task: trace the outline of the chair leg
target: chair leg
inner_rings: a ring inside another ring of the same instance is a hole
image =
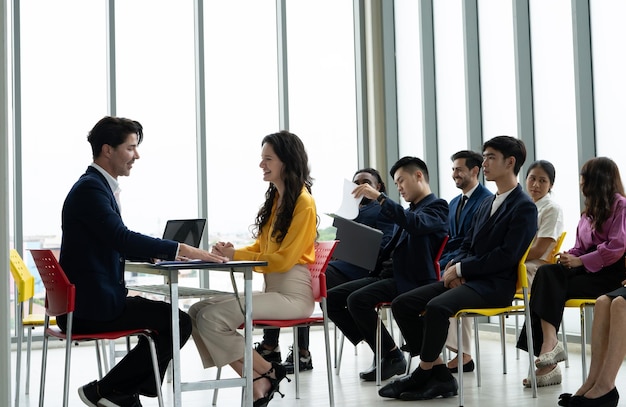
[[[568,355],[569,355],[568,349],[567,336],[566,337],[565,323],[564,319],[562,319],[561,324],[561,334],[564,350],[567,356]],[[565,367],[569,369],[569,359],[568,357],[565,361]]]
[[[582,373],[583,384],[587,377],[586,351],[586,337],[585,314],[586,306],[584,303],[580,308],[581,333],[581,351]]]
[[[324,317],[323,321],[325,341],[326,353],[327,377],[329,393],[329,406],[334,407],[334,391],[332,369],[330,350],[330,339],[329,326],[325,299],[322,299],[321,305]]]
[[[294,368],[294,372],[296,392],[296,399],[300,399],[299,374],[300,374],[299,367],[299,361],[300,353],[298,339],[298,327],[294,327],[293,330],[294,341],[293,339],[292,353]]]
[[[532,325],[531,320],[530,311],[529,307],[525,307],[525,323],[527,339],[528,348],[529,368],[532,391],[533,391],[533,398],[537,398],[537,384],[535,371],[534,356],[534,349],[532,331]],[[527,293],[525,293],[525,304],[529,303],[528,302],[527,297]]]
[[[459,354],[462,356],[458,359],[459,363],[457,372],[459,392],[459,406],[463,407],[464,403],[463,379],[462,358],[463,351],[462,336],[462,317],[458,315],[456,319],[457,327],[457,358]],[[476,325],[474,328],[476,329]]]
[[[96,339],[95,344],[96,356],[98,369],[99,377],[100,381],[103,377],[103,366],[101,353],[100,346],[101,341]],[[103,353],[104,351],[104,345],[102,351]]]
[[[219,388],[215,388],[213,391],[213,396],[212,405],[216,407],[217,401]],[[218,366],[215,380],[219,380],[221,377],[221,367],[219,367]],[[244,399],[242,394],[242,400]]]
[[[381,364],[382,342],[381,338],[382,332],[382,324],[380,312],[380,308],[378,311],[378,316],[376,330],[375,358],[376,380],[376,385],[379,386],[381,385]]]
[[[478,317],[474,317],[474,329],[475,345],[476,353],[475,357],[476,361],[477,383],[477,387],[481,387],[481,372],[480,355],[480,351],[479,330]]]
[[[21,354],[23,342],[23,328],[22,323],[23,307],[23,303],[20,303],[18,308],[19,308],[17,315],[18,319],[17,324],[17,335],[16,362],[15,403],[15,407],[19,407],[20,390],[21,368]]]
[[[148,339],[153,368],[154,372],[155,384],[156,391],[159,404],[159,407],[164,407],[163,399],[162,394],[160,373],[158,363],[156,348],[154,341],[150,335],[143,335]]]
[[[343,351],[343,348],[345,337],[343,333],[339,332],[340,337],[339,342],[338,349],[338,353],[337,350],[337,346],[336,349],[336,354],[337,354],[335,363],[336,363],[335,367],[336,371],[336,375],[339,375],[340,371],[341,364]],[[337,331],[337,329],[335,326],[335,330]]]
[[[504,316],[501,315],[499,318],[500,322],[500,333],[501,345],[501,349],[503,364],[503,374],[507,374],[506,348],[506,338],[505,331],[506,329]]]
[[[47,362],[47,357],[48,345],[49,337],[45,333],[45,326],[44,328],[44,332],[42,350],[42,364],[40,378],[40,386],[39,403],[39,407],[43,407],[44,403],[45,387],[46,372]]]

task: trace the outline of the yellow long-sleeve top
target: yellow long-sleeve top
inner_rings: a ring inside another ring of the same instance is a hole
[[[315,258],[314,245],[317,233],[317,220],[315,202],[310,193],[304,187],[296,202],[291,224],[281,244],[271,237],[271,231],[275,218],[277,201],[274,202],[269,220],[261,230],[257,239],[252,245],[235,250],[233,260],[267,261],[268,267],[256,267],[255,271],[264,273],[269,272],[288,272],[295,264],[309,264],[314,262]]]

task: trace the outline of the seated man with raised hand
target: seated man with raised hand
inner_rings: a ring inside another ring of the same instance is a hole
[[[507,136],[498,136],[483,144],[483,168],[486,179],[497,184],[497,193],[494,199],[484,199],[474,217],[471,226],[458,254],[450,261],[443,274],[442,281],[420,287],[399,296],[392,303],[393,314],[411,350],[419,350],[421,360],[419,366],[413,373],[384,386],[379,392],[379,396],[407,400],[421,400],[439,397],[449,397],[457,394],[458,384],[440,356],[448,334],[449,318],[462,309],[508,306],[512,302],[516,289],[518,263],[535,235],[537,228],[537,207],[523,191],[517,180],[517,175],[527,155],[523,141]]]
[[[381,213],[396,223],[392,240],[381,250],[376,268],[367,277],[341,284],[328,291],[327,305],[329,317],[354,345],[365,340],[374,352],[376,341],[376,331],[378,316],[375,308],[377,304],[391,301],[398,295],[416,287],[436,281],[437,277],[434,265],[434,258],[442,241],[448,232],[448,205],[446,201],[436,197],[430,190],[427,165],[420,159],[415,157],[404,157],[394,164],[390,172],[401,195],[411,205],[406,209],[401,205],[392,201],[384,194],[367,184],[361,184],[354,189],[353,194],[357,197],[363,197],[377,201],[381,206]],[[402,373],[406,370],[406,360],[383,324],[382,335],[382,345],[381,378],[385,380],[394,375]],[[360,377],[367,381],[374,381],[376,377],[376,366],[374,365],[367,371],[361,372]]]

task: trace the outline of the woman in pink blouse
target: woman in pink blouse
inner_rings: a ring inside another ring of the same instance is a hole
[[[530,305],[534,350],[537,357],[536,362],[537,386],[547,386],[561,383],[561,373],[557,363],[565,360],[567,356],[556,336],[563,316],[564,305],[567,300],[573,298],[585,298],[594,299],[621,286],[626,274],[624,257],[626,246],[626,200],[623,186],[617,165],[610,158],[600,157],[588,160],[583,166],[580,175],[580,187],[585,200],[585,206],[578,224],[574,248],[559,254],[560,258],[558,263],[541,266],[538,270],[532,285]],[[517,344],[519,349],[527,350],[526,333],[523,329]],[[529,380],[524,380],[524,386],[530,386]]]

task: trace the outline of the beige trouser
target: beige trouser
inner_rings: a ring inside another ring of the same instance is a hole
[[[463,353],[467,354],[471,354],[471,338],[473,323],[473,318],[464,318],[462,325],[462,332],[461,330],[462,339]],[[458,343],[457,326],[457,322],[456,318],[450,318],[450,324],[447,339],[445,344],[447,348],[457,353]]]
[[[189,311],[193,325],[192,335],[205,368],[216,366],[221,367],[243,358],[245,343],[244,338],[237,330],[244,322],[244,317],[237,299],[232,295],[225,294],[209,298],[192,305]],[[314,301],[311,284],[311,276],[306,265],[297,265],[285,273],[264,273],[265,285],[264,291],[253,293],[252,302],[252,319],[294,319],[310,317],[314,309]],[[240,299],[243,305],[243,295]]]

